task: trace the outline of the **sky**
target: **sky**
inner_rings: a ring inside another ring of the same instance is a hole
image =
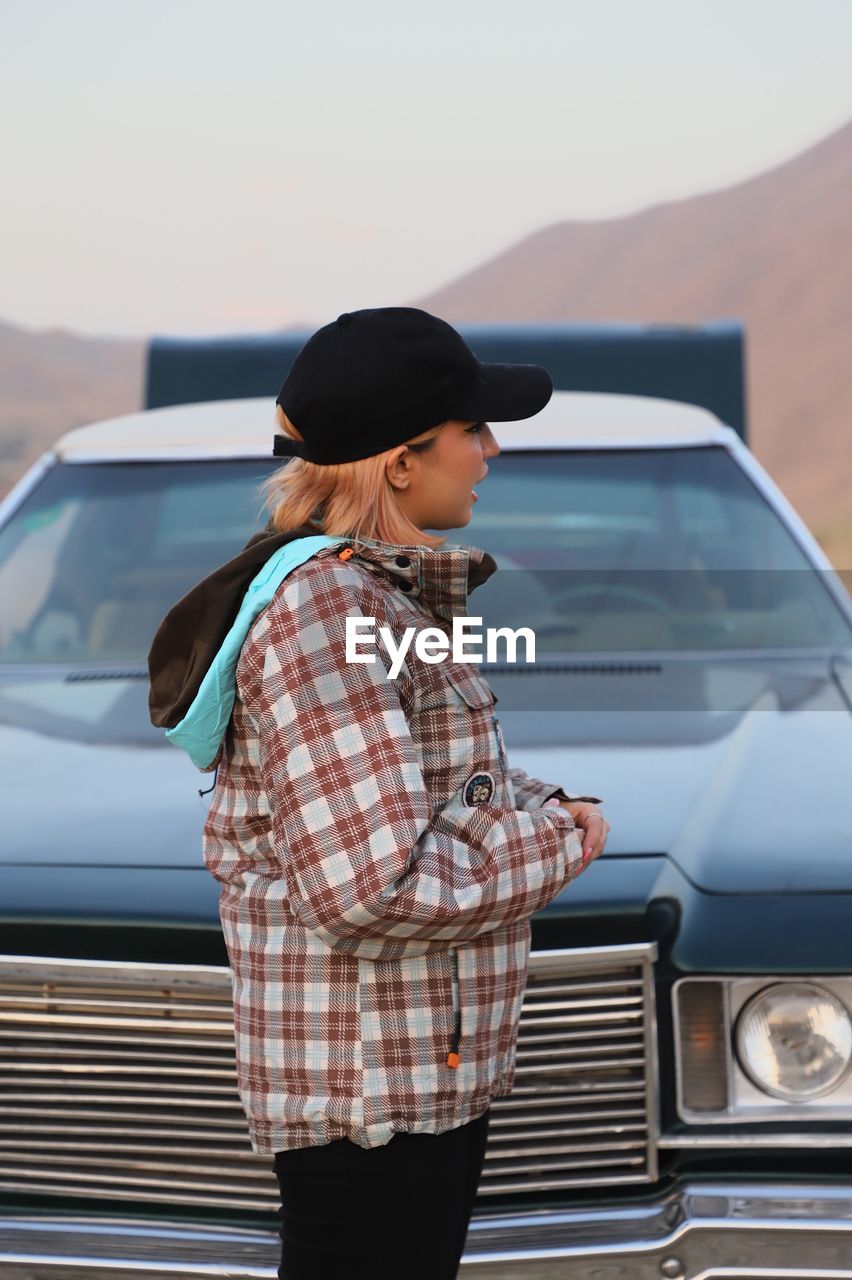
[[[852,119],[852,0],[430,0],[428,5],[398,0],[75,0],[6,0],[0,20],[0,153],[3,183],[0,246],[0,320],[35,330],[56,327],[102,336],[257,332],[291,324],[312,328],[359,307],[408,304],[554,222],[619,218],[651,205],[729,186],[791,158]]]

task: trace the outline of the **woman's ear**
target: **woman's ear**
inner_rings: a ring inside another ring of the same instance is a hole
[[[390,451],[386,460],[385,467],[386,476],[389,483],[393,488],[403,490],[410,486],[413,470],[414,456],[405,444]]]

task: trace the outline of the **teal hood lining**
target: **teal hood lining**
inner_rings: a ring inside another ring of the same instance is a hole
[[[217,755],[229,723],[236,695],[236,668],[245,639],[254,621],[271,602],[284,579],[296,568],[324,548],[347,542],[343,538],[318,535],[293,540],[277,550],[250,582],[237,616],[208,669],[190,706],[182,720],[172,728],[164,731],[167,740],[187,753],[194,764],[202,771],[210,768]]]

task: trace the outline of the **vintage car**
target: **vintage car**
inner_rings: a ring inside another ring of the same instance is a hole
[[[449,538],[488,548],[501,568],[470,600],[471,612],[535,629],[535,663],[495,661],[483,668],[497,696],[511,762],[572,792],[601,795],[612,828],[605,854],[537,916],[513,1094],[495,1103],[487,1159],[463,1265],[464,1276],[696,1280],[700,1277],[852,1276],[852,601],[809,531],[733,429],[694,405],[636,396],[559,392],[536,419],[494,426],[501,445],[469,526]],[[174,600],[235,552],[264,520],[257,486],[273,465],[271,400],[261,398],[158,409],[72,431],[32,468],[0,508],[0,752],[2,759],[0,1026],[0,1273],[4,1276],[275,1276],[278,1259],[277,1190],[268,1160],[252,1155],[236,1090],[229,982],[215,883],[201,862],[201,830],[213,775],[201,773],[148,722],[146,658],[153,631]]]

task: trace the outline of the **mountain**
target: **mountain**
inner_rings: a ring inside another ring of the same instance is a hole
[[[137,409],[142,401],[145,343],[140,340],[113,340],[83,337],[57,329],[35,333],[0,321],[0,498],[40,452],[65,431],[83,424]]]
[[[455,323],[515,321],[694,323],[718,319],[741,319],[746,326],[750,445],[810,526],[833,542],[847,540],[847,565],[852,565],[852,128],[852,121],[814,146],[771,170],[724,189],[657,205],[625,217],[591,222],[563,222],[546,227],[414,303]]]
[[[620,218],[585,222],[567,221],[545,227],[439,289],[411,301],[457,324],[508,321],[693,323],[719,319],[740,319],[746,324],[749,443],[840,568],[852,567],[852,128],[851,122],[783,164],[726,188],[660,204]],[[82,338],[65,332],[32,333],[0,324],[0,494],[49,441],[69,426],[134,409],[140,405],[145,343]]]

